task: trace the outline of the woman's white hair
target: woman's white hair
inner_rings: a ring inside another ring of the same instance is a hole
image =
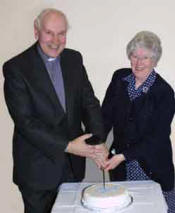
[[[126,49],[128,58],[130,59],[130,58],[133,53],[133,52],[139,48],[143,48],[149,50],[152,54],[152,59],[155,61],[156,65],[162,55],[162,51],[161,42],[158,36],[152,32],[148,31],[142,31],[138,33],[137,33],[134,37],[128,44]]]

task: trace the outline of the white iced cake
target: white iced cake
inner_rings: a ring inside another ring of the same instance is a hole
[[[127,206],[128,206],[131,201],[131,197],[129,195],[128,190],[124,187],[120,185],[109,183],[107,183],[105,187],[105,190],[102,184],[95,184],[85,188],[82,194],[82,202],[84,206],[90,209],[95,210],[99,210],[112,209],[112,208],[116,210],[121,209]]]

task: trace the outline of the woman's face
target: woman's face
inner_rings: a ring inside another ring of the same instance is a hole
[[[142,48],[138,48],[131,54],[130,59],[132,71],[135,77],[139,79],[143,79],[147,78],[155,66],[156,64],[152,57],[152,52],[146,49]]]

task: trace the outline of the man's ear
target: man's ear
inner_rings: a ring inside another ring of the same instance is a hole
[[[34,24],[34,36],[36,40],[38,40],[39,34],[39,30],[35,19]]]

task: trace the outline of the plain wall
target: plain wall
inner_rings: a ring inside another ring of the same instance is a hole
[[[80,50],[84,57],[84,63],[87,69],[88,74],[98,98],[102,101],[107,87],[115,70],[124,67],[129,66],[129,62],[126,56],[125,50],[128,42],[138,31],[145,30],[149,30],[155,32],[161,39],[163,47],[163,55],[156,69],[171,85],[175,90],[175,76],[174,72],[175,64],[174,54],[175,46],[175,28],[174,24],[175,16],[175,4],[174,0],[98,0],[78,0],[74,1],[70,0],[35,0],[31,1],[27,0],[0,0],[0,27],[1,25],[0,66],[2,67],[3,62],[7,60],[25,49],[34,42],[33,31],[33,20],[43,8],[52,7],[62,10],[66,13],[69,21],[70,27],[68,35],[67,47]],[[1,212],[12,213],[23,213],[23,207],[21,197],[16,187],[12,182],[12,140],[13,124],[9,115],[4,101],[3,92],[3,77],[1,73],[0,78],[0,98],[1,114],[0,118],[1,140],[0,163],[0,197],[1,203],[0,208]],[[97,169],[95,165],[88,160],[86,180],[97,181],[102,181],[101,173]],[[172,123],[172,144],[175,152],[175,122]]]

